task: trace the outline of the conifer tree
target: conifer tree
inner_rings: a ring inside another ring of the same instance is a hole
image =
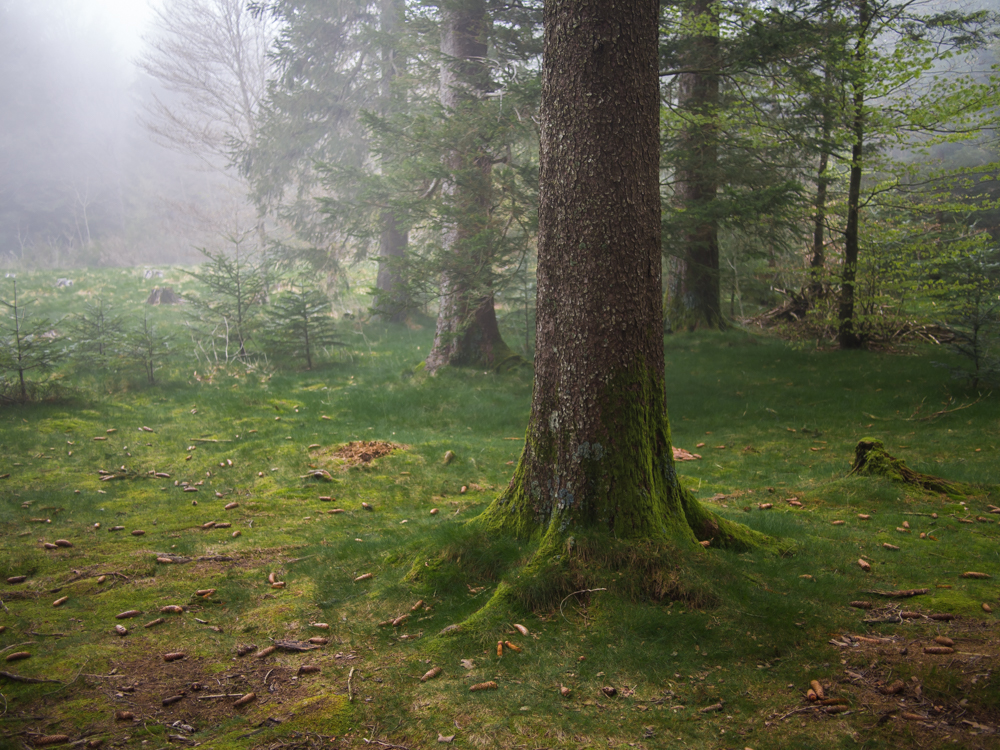
[[[266,348],[269,352],[286,357],[302,358],[307,368],[311,370],[319,353],[331,347],[345,345],[339,340],[336,323],[331,313],[330,300],[319,290],[298,285],[276,294],[267,310],[267,325],[265,331]]]
[[[271,265],[268,259],[249,244],[245,237],[231,237],[232,254],[200,249],[207,260],[200,266],[200,270],[187,273],[207,286],[205,294],[194,293],[183,296],[192,307],[192,312],[189,316],[189,324],[196,333],[208,341],[217,358],[221,347],[223,361],[237,360],[246,363],[250,358],[250,343],[258,332],[262,313],[262,305],[266,302],[271,279]]]
[[[30,315],[31,300],[18,297],[16,280],[11,280],[9,300],[0,300],[7,312],[0,324],[0,372],[15,374],[17,379],[13,384],[4,383],[0,398],[23,402],[31,401],[33,394],[31,376],[33,372],[42,373],[52,369],[65,355],[65,349],[56,342],[52,321],[47,318]]]

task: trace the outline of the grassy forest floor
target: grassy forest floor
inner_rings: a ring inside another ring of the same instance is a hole
[[[179,355],[158,373],[160,385],[145,385],[141,373],[67,373],[61,400],[0,409],[0,657],[0,746],[283,748],[317,747],[431,748],[748,748],[1000,747],[1000,617],[997,451],[1000,440],[1000,396],[970,391],[935,362],[951,362],[942,349],[918,348],[898,353],[842,352],[737,332],[666,337],[668,403],[675,446],[702,456],[677,464],[684,483],[719,514],[799,544],[790,558],[697,549],[678,553],[676,574],[688,595],[674,602],[629,602],[610,571],[600,591],[568,597],[556,611],[512,614],[503,652],[467,633],[440,631],[469,617],[532,554],[531,542],[484,537],[464,526],[506,485],[522,447],[530,400],[530,373],[445,372],[431,379],[412,375],[431,344],[432,325],[384,328],[352,321],[344,326],[345,349],[314,371],[212,365]],[[98,293],[124,310],[170,279],[142,280],[141,270],[78,273],[71,289],[54,289],[54,274],[26,275],[18,286],[51,316],[78,310]],[[876,437],[913,469],[980,487],[964,500],[929,494],[880,479],[848,476],[856,442]],[[152,310],[186,348],[180,308]],[[823,687],[827,704],[805,698],[813,680]],[[953,640],[950,653],[927,653],[937,637]],[[883,595],[905,589],[928,589],[908,599]]]

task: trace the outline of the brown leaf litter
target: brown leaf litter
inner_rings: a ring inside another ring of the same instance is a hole
[[[313,450],[312,455],[318,462],[332,464],[344,470],[358,466],[367,466],[377,459],[391,454],[396,451],[407,450],[409,446],[379,440],[361,441],[352,441],[334,448],[322,448]]]

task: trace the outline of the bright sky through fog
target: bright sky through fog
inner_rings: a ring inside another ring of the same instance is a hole
[[[131,60],[135,58],[141,49],[143,35],[149,32],[148,26],[153,16],[152,6],[159,5],[158,0],[77,0],[80,8],[100,22],[114,38],[124,58]]]

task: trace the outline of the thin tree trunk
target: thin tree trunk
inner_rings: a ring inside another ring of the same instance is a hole
[[[851,166],[849,179],[848,208],[844,242],[844,261],[842,276],[839,315],[838,342],[841,349],[861,348],[863,339],[858,329],[855,313],[855,288],[859,250],[859,218],[860,198],[863,167],[862,162],[865,131],[865,119],[864,115],[865,95],[863,64],[865,60],[868,41],[866,36],[869,19],[868,0],[859,0],[858,13],[860,32],[854,57],[855,67],[853,74],[853,118],[852,123],[853,137]]]
[[[821,154],[817,173],[816,194],[814,205],[814,214],[813,221],[814,225],[812,254],[810,262],[810,267],[813,277],[812,284],[818,284],[818,276],[825,266],[825,236],[826,204],[829,181],[826,171],[829,163],[829,152],[825,148]]]
[[[686,121],[680,138],[676,194],[685,216],[678,275],[669,304],[669,318],[673,329],[718,328],[722,327],[718,227],[714,204],[718,188],[719,41],[717,12],[713,0],[688,0],[684,7],[685,20],[690,25],[704,30],[691,40],[685,59],[685,67],[693,69],[678,76],[678,105]]]
[[[379,247],[379,267],[376,282],[377,295],[374,301],[374,307],[385,322],[400,323],[405,319],[408,302],[404,289],[404,280],[398,267],[405,255],[408,244],[408,232],[400,230],[397,215],[390,209],[381,214],[381,229]],[[382,50],[381,98],[382,114],[386,115],[391,111],[394,95],[392,89],[394,80],[398,74],[397,53],[394,47],[393,34],[402,11],[400,0],[383,0],[381,10],[382,30],[386,38]]]
[[[455,149],[447,157],[448,168],[456,178],[444,187],[455,209],[456,223],[444,233],[442,241],[446,255],[450,253],[455,259],[452,270],[444,272],[440,287],[440,304],[433,347],[426,360],[426,370],[431,373],[446,365],[473,365],[493,368],[505,361],[512,353],[500,336],[491,292],[480,287],[474,273],[467,270],[480,268],[485,262],[483,248],[475,246],[482,240],[490,202],[492,159],[481,147],[471,146],[467,150]],[[466,103],[481,96],[489,89],[489,71],[485,64],[487,52],[487,14],[485,0],[455,0],[444,7],[441,48],[443,58],[440,95],[442,105],[450,112],[458,111]]]
[[[383,320],[394,323],[402,323],[406,316],[407,301],[404,289],[404,280],[397,265],[404,259],[408,243],[408,233],[399,231],[395,213],[386,210],[381,217],[382,228],[379,245],[379,265],[376,283],[377,294],[373,305]]]

